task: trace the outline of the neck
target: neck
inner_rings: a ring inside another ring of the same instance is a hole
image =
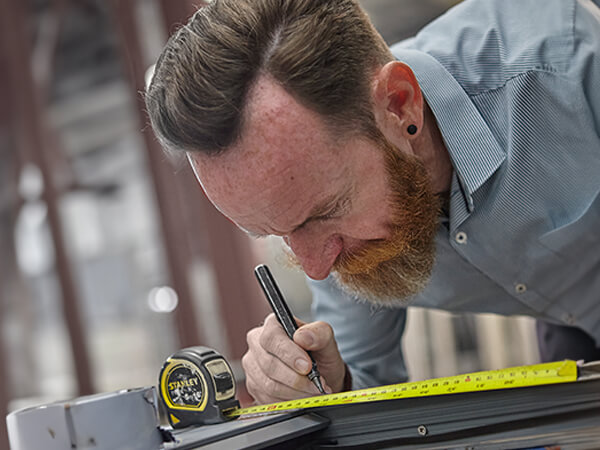
[[[435,117],[425,101],[424,108],[424,125],[422,131],[414,142],[415,152],[419,157],[425,166],[432,182],[432,186],[436,194],[441,194],[449,191],[451,183],[453,168],[449,153],[444,142]]]

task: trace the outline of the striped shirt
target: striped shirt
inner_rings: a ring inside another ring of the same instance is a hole
[[[436,239],[437,257],[430,283],[412,304],[458,312],[483,312],[507,315],[528,315],[544,320],[582,328],[600,344],[600,120],[600,8],[590,0],[466,0],[424,28],[417,36],[391,47],[395,57],[412,67],[425,97],[434,114],[451,157],[454,170],[447,227],[440,226]],[[353,375],[354,388],[397,382],[407,377],[400,343],[405,321],[404,309],[379,309],[347,297],[330,279],[310,283],[314,294],[313,308],[316,318],[332,324],[340,350]]]

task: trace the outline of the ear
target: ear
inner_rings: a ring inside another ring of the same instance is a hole
[[[375,75],[373,85],[374,115],[380,129],[386,137],[396,144],[396,139],[413,139],[419,135],[423,126],[423,97],[415,75],[409,66],[399,61],[392,61],[383,66]],[[410,134],[407,130],[410,125],[415,125],[418,131],[414,134]]]

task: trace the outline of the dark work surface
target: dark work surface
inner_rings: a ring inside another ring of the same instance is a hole
[[[286,443],[293,442],[305,442],[303,436],[325,428],[329,422],[328,418],[304,412],[292,412],[288,413],[245,419],[239,419],[213,425],[205,425],[173,432],[176,442],[165,446],[165,450],[184,450],[203,449],[220,450],[243,449],[279,448]]]
[[[519,449],[549,446],[560,446],[564,449],[600,449],[600,378],[570,383],[501,390],[395,400],[320,408],[298,412],[190,429],[176,433],[181,442],[167,449],[224,449],[228,448],[261,449],[323,449],[344,448],[377,449],[483,449],[494,450]]]
[[[600,449],[600,379],[569,383],[522,388],[409,399],[394,400],[321,409],[317,412],[331,421],[330,426],[317,434],[310,448],[350,448],[356,446],[362,448],[428,448],[514,449],[552,445],[560,445],[570,449]],[[419,434],[419,427],[425,427],[426,435]]]

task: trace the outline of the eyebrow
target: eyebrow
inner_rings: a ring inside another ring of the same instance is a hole
[[[334,194],[326,198],[312,209],[307,218],[300,224],[293,228],[293,232],[300,229],[310,222],[318,219],[328,214],[342,203],[349,197],[351,190],[351,186],[347,185],[341,193]]]
[[[292,228],[292,233],[300,229],[310,222],[318,219],[329,213],[348,199],[352,190],[351,185],[347,185],[341,193],[334,194],[327,197],[320,203],[313,207],[307,218],[302,223]],[[250,237],[255,239],[266,238],[272,234],[257,233],[246,229],[238,225],[238,227]]]

